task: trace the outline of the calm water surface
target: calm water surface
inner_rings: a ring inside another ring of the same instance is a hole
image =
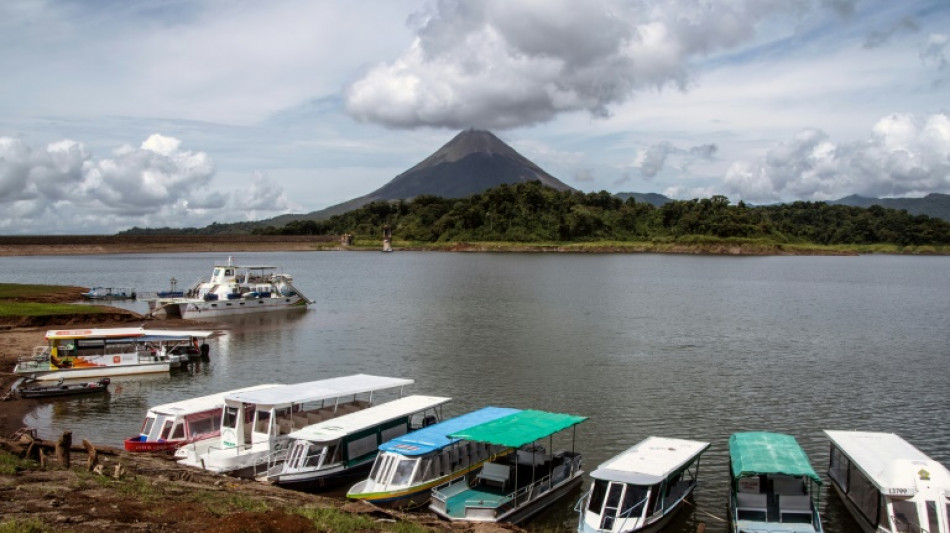
[[[234,255],[238,263],[273,264],[294,275],[297,288],[318,302],[307,311],[246,317],[229,321],[230,329],[212,343],[211,363],[169,375],[117,382],[110,396],[50,402],[28,419],[48,439],[65,430],[115,446],[136,432],[148,406],[263,382],[299,382],[359,372],[415,378],[411,392],[454,397],[446,412],[454,415],[487,405],[544,409],[590,416],[578,429],[577,442],[588,469],[649,435],[707,440],[713,444],[703,458],[694,507],[687,507],[667,531],[693,532],[701,521],[709,532],[724,532],[727,503],[727,439],[735,431],[764,430],[792,433],[806,449],[816,469],[824,476],[829,452],[822,428],[896,431],[937,460],[950,465],[950,400],[947,393],[950,313],[950,257],[729,257],[640,255],[301,252]],[[227,254],[148,254],[0,258],[1,281],[136,287],[139,291],[165,289],[173,275],[184,288],[205,275]],[[826,483],[822,496],[822,515],[828,532],[849,532],[857,527]],[[528,528],[571,529],[577,523],[572,508],[579,492],[530,524]],[[143,302],[128,305],[144,313]]]

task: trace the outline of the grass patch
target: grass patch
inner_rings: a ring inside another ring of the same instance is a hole
[[[213,492],[203,492],[193,495],[193,501],[204,505],[210,512],[216,516],[223,516],[236,511],[259,512],[265,512],[271,509],[267,502],[258,500],[244,495],[236,494]]]
[[[33,298],[47,295],[53,293],[62,293],[67,287],[55,285],[42,285],[22,284],[0,283],[0,299],[25,298]]]
[[[399,533],[432,533],[432,529],[413,523],[400,521],[394,522],[380,522],[367,515],[363,515],[347,513],[335,508],[304,508],[297,510],[297,513],[312,521],[316,527],[322,531],[331,531],[335,533],[353,533],[367,531],[389,531]]]
[[[54,530],[36,518],[24,519],[26,520],[15,519],[8,521],[0,522],[0,533],[44,533]]]
[[[7,452],[0,452],[0,474],[12,475],[19,471],[39,468],[39,464],[34,461],[20,458]]]
[[[112,312],[104,307],[73,304],[52,304],[29,302],[13,302],[0,300],[0,316],[42,316],[72,314],[87,314],[91,315]]]

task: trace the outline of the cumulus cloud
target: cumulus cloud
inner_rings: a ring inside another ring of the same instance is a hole
[[[7,233],[112,233],[127,226],[179,226],[208,224],[211,217],[224,215],[239,220],[242,214],[273,214],[289,210],[291,206],[280,187],[270,183],[263,175],[257,175],[247,193],[221,192],[209,189],[216,171],[209,154],[182,149],[180,139],[154,134],[138,146],[124,145],[114,150],[111,157],[97,159],[81,143],[71,140],[58,141],[36,149],[18,138],[0,137],[0,230]]]
[[[718,148],[715,144],[707,144],[695,146],[685,149],[678,148],[671,143],[664,141],[652,146],[641,152],[637,158],[636,165],[639,169],[642,176],[648,180],[656,177],[663,169],[669,157],[674,155],[678,160],[678,166],[681,171],[686,171],[693,161],[700,159],[709,160],[713,158]]]
[[[904,32],[913,33],[918,31],[919,27],[912,17],[905,17],[890,27],[883,30],[876,30],[871,32],[867,37],[863,46],[868,49],[879,47],[885,44],[895,35]]]
[[[564,112],[585,111],[595,117],[609,117],[611,107],[627,102],[639,90],[672,86],[685,90],[690,81],[689,63],[697,57],[746,43],[756,35],[759,23],[774,16],[800,14],[821,6],[839,13],[849,13],[852,1],[774,0],[742,0],[716,4],[715,9],[694,0],[620,2],[613,0],[556,0],[548,2],[512,2],[505,0],[445,1],[411,19],[419,23],[415,39],[404,53],[393,61],[375,66],[346,90],[346,110],[358,120],[379,123],[396,129],[429,126],[453,128],[475,127],[502,129],[547,122]]]
[[[877,122],[866,140],[847,143],[836,143],[823,131],[815,129],[803,130],[793,138],[771,149],[762,161],[734,161],[723,179],[729,193],[751,202],[766,203],[797,199],[820,201],[832,200],[851,194],[876,197],[920,196],[932,192],[950,192],[950,114],[938,113],[924,118],[908,114],[892,114]]]

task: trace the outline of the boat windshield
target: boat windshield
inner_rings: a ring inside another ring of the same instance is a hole
[[[595,480],[588,506],[589,511],[599,515],[603,515],[601,529],[612,530],[614,519],[638,519],[642,516],[644,507],[651,487],[647,487],[604,480]]]
[[[223,427],[233,428],[237,429],[238,415],[238,407],[226,406],[224,409],[224,413],[222,423]]]
[[[141,435],[148,436],[151,432],[153,427],[156,420],[156,416],[147,416],[144,422],[143,427],[141,431]]]
[[[895,530],[899,532],[916,533],[920,532],[920,523],[917,511],[916,502],[909,500],[893,500],[893,517]]]
[[[392,478],[392,485],[408,485],[410,482],[413,470],[418,461],[412,459],[404,458],[398,462],[394,471]]]

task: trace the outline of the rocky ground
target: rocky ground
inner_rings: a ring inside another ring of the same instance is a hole
[[[7,393],[16,378],[11,372],[18,355],[29,354],[34,346],[43,344],[43,335],[50,325],[75,327],[127,325],[144,321],[142,316],[120,310],[102,315],[48,319],[14,319],[0,325],[0,395],[9,397],[0,403],[0,451],[0,482],[0,531],[126,532],[130,531],[279,532],[337,531],[460,532],[512,531],[518,528],[489,525],[463,526],[443,522],[426,513],[399,513],[384,511],[366,503],[348,502],[341,498],[306,494],[182,467],[166,457],[136,454],[86,441],[95,437],[73,435],[70,457],[57,456],[54,442],[34,441],[21,435],[24,416],[41,400],[20,399]],[[45,301],[76,301],[75,287],[46,297]],[[195,325],[181,320],[170,323],[148,322],[145,327],[169,327],[182,328]],[[95,457],[88,451],[95,448]]]

